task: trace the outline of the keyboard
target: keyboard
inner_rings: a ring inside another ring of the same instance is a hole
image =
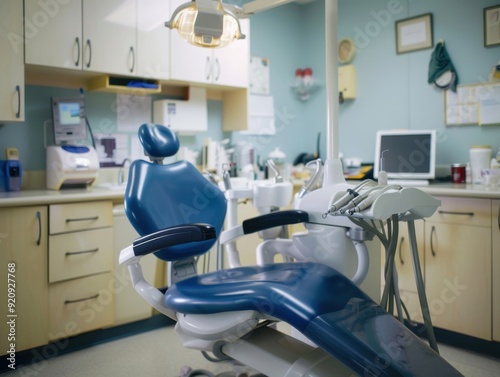
[[[429,184],[429,180],[421,179],[389,179],[388,181],[388,185],[390,185],[394,184],[399,185],[403,187],[419,187],[428,186]]]

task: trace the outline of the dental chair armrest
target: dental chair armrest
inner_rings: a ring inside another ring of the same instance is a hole
[[[119,259],[119,263],[129,265],[138,261],[143,256],[159,250],[163,248],[187,243],[203,241],[216,238],[216,233],[215,228],[207,224],[197,223],[199,224],[189,224],[171,227],[143,236],[137,239],[129,246],[121,251]]]
[[[242,221],[242,225],[244,234],[249,234],[271,228],[280,226],[296,224],[306,222],[310,219],[309,218],[308,213],[300,210],[285,210],[273,212]]]
[[[216,237],[216,233],[215,228],[208,224],[188,224],[168,228],[140,237],[133,242],[134,256],[142,256],[159,250],[165,247],[173,246],[193,242],[205,241]]]

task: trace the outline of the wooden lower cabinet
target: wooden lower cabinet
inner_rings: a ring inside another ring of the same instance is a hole
[[[500,200],[493,200],[492,204],[492,275],[493,283],[492,287],[493,309],[492,313],[493,315],[493,340],[499,342],[500,342]]]
[[[80,333],[111,326],[114,321],[114,287],[109,283],[113,280],[111,273],[106,273],[87,277],[70,280],[64,282],[51,284],[49,291],[49,306],[50,310],[49,321],[49,339],[51,340],[69,337]]]
[[[491,228],[459,225],[428,223],[426,227],[426,244],[425,265],[426,289],[432,320],[434,326],[491,341],[492,318],[491,273]]]
[[[0,311],[2,317],[0,345],[3,354],[14,348],[16,352],[46,344],[48,340],[48,309],[47,242],[48,226],[46,206],[26,206],[28,207],[4,208],[0,209],[0,268],[2,268],[0,284],[0,290],[3,302]]]
[[[417,242],[424,279],[427,299],[433,324],[435,327],[486,340],[500,340],[500,273],[500,237],[499,212],[500,200],[436,196],[442,203],[434,215],[424,221],[416,221]],[[395,258],[398,273],[401,298],[409,310],[411,318],[421,323],[423,321],[418,297],[414,283],[413,267],[410,263],[406,226],[402,225],[400,229],[400,238]]]

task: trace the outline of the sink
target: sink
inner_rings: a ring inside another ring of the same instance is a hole
[[[293,185],[289,181],[275,183],[271,180],[266,180],[262,181],[253,181],[253,203],[255,207],[263,209],[274,207],[285,207],[289,205],[293,196]]]
[[[126,188],[126,182],[125,182],[121,184],[117,183],[100,183],[95,185],[94,188],[109,190],[125,190]]]

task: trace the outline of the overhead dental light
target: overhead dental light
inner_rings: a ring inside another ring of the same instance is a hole
[[[171,29],[176,29],[182,38],[188,42],[196,46],[212,48],[223,47],[238,39],[244,39],[245,35],[241,33],[238,17],[234,12],[235,7],[231,6],[223,5],[221,0],[194,0],[178,7],[174,12],[170,21],[166,22],[165,26]]]

